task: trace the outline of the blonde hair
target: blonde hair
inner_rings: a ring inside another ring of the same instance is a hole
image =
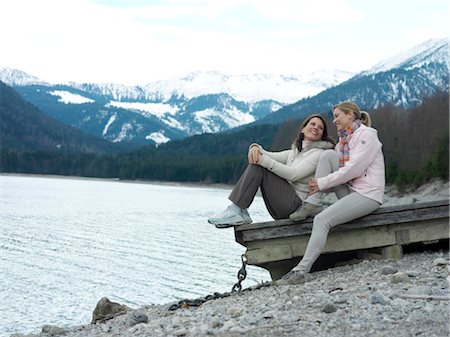
[[[337,107],[345,113],[348,114],[352,111],[357,119],[361,120],[362,121],[360,122],[369,127],[372,125],[371,117],[370,117],[369,113],[365,111],[361,111],[358,105],[355,103],[351,101],[347,101],[336,104],[333,108],[332,111],[334,111]]]

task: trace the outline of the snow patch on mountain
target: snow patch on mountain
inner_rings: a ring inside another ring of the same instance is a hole
[[[176,129],[178,129],[182,131],[187,131],[188,129],[186,126],[181,123],[176,119],[170,116],[166,116],[160,120],[165,123],[165,124]]]
[[[60,97],[57,101],[67,104],[78,104],[91,103],[95,102],[95,101],[86,97],[63,90],[55,90],[48,93],[52,95]]]
[[[255,121],[255,117],[248,113],[245,113],[233,107],[224,111],[218,111],[214,109],[206,109],[199,111],[194,112],[194,118],[197,123],[201,125],[202,133],[215,133],[221,131],[223,131],[223,127],[217,123],[217,120],[221,120],[226,124],[227,128],[233,128],[242,125],[250,123]]]
[[[112,115],[106,124],[102,132],[102,136],[105,136],[107,134],[108,130],[112,123],[116,120],[117,116],[115,113],[114,115]]]
[[[272,103],[270,106],[270,111],[273,112],[278,110],[282,108],[283,106],[283,105],[276,103]],[[253,109],[253,106],[252,107]]]
[[[174,115],[180,110],[175,106],[164,103],[150,103],[128,102],[111,101],[105,106],[108,107],[113,106],[130,110],[136,110],[143,113],[144,116],[148,114],[153,115],[159,118],[161,118],[168,114],[170,115]]]
[[[163,132],[153,132],[145,137],[145,139],[154,141],[157,145],[168,142],[170,139],[165,136]]]
[[[131,123],[124,123],[122,126],[121,130],[117,136],[111,141],[114,142],[120,142],[126,140],[130,140],[134,137],[131,135],[129,135],[129,131],[133,129],[133,127]]]

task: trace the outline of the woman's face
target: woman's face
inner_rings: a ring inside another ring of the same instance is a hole
[[[312,117],[309,121],[303,128],[301,131],[303,133],[304,137],[303,139],[309,141],[317,141],[321,139],[322,139],[324,129],[324,125],[321,119],[316,117]]]
[[[354,119],[354,113],[352,112],[347,114],[343,111],[338,108],[335,108],[333,112],[333,118],[334,116],[333,122],[338,132],[339,131],[344,130],[351,126]]]

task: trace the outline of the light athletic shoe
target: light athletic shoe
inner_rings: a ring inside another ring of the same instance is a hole
[[[241,213],[246,222],[246,224],[248,224],[252,223],[252,220],[247,210],[248,209],[242,209],[242,212]]]
[[[247,211],[245,210],[237,211],[230,205],[224,212],[216,216],[214,216],[208,219],[208,222],[215,225],[218,228],[224,228],[251,223],[252,221]]]
[[[280,279],[273,282],[273,284],[277,286],[284,285],[296,285],[305,283],[306,276],[303,272],[296,270],[292,270],[286,274]]]
[[[304,220],[309,217],[313,217],[322,211],[322,207],[306,202],[304,202],[295,212],[290,215],[289,214],[289,219],[293,220],[294,221],[300,221]]]

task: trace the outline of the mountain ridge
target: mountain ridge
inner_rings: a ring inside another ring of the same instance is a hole
[[[26,78],[23,72],[18,71],[18,79],[14,80],[12,69],[2,69],[0,73],[0,79],[5,77],[14,88],[29,101],[51,116],[63,122],[113,142],[125,141],[130,142],[160,144],[173,139],[177,139],[196,134],[221,132],[239,126],[253,122],[281,108],[284,104],[267,97],[256,101],[254,96],[250,101],[239,100],[229,93],[223,91],[230,88],[230,83],[221,84],[222,79],[228,78],[230,82],[243,77],[247,80],[241,88],[251,88],[259,86],[250,84],[255,79],[263,84],[267,78],[274,78],[279,82],[276,86],[280,91],[291,92],[300,90],[287,90],[285,85],[298,86],[301,81],[292,76],[257,75],[241,77],[221,74],[217,72],[197,72],[184,77],[180,85],[177,81],[167,82],[159,82],[160,89],[148,85],[144,87],[107,84],[80,84],[74,83],[53,85],[32,77]],[[303,92],[317,92],[351,75],[341,72],[323,71],[324,78],[313,77],[314,81],[310,80],[311,86]],[[199,85],[205,81],[212,85]],[[271,82],[265,86],[266,93]],[[187,87],[186,92],[180,88]],[[266,94],[259,97],[271,96]]]
[[[285,106],[279,110],[255,122],[256,123],[279,123],[291,118],[301,118],[313,112],[331,114],[330,108],[336,103],[347,100],[353,100],[363,109],[375,109],[387,104],[406,109],[419,105],[427,98],[441,91],[449,91],[449,55],[445,52],[449,47],[448,39],[438,39],[436,40],[429,40],[405,52],[384,61],[375,66],[368,71],[364,71],[337,86],[326,89],[317,95],[313,97],[303,99],[293,104]],[[419,53],[414,54],[418,49]]]
[[[90,135],[78,129],[60,122],[41,111],[25,100],[12,88],[0,81],[0,124],[1,126],[0,141],[2,149],[20,151],[45,151],[63,153],[77,153],[96,154],[115,153],[125,150],[125,146],[116,146],[105,140]]]
[[[158,81],[153,84],[132,87],[123,85],[105,84],[80,84],[74,83],[53,85],[32,77],[28,78],[21,71],[15,80],[10,69],[0,69],[0,80],[4,77],[18,85],[13,86],[23,97],[51,116],[65,123],[112,142],[134,142],[142,144],[159,144],[197,134],[221,132],[255,123],[280,123],[291,118],[301,118],[312,112],[329,113],[330,107],[341,100],[353,99],[364,109],[376,108],[387,104],[407,108],[418,104],[438,91],[448,90],[449,59],[447,38],[427,41],[411,49],[380,62],[370,69],[349,77],[332,77],[330,72],[323,76],[304,77],[301,83],[297,77],[286,75],[227,75],[217,72],[201,72],[191,73],[175,80]],[[299,99],[291,105],[268,98],[254,102],[255,95],[268,96],[267,89],[273,87],[272,91],[285,91],[297,95],[297,90],[287,88],[309,82],[310,88],[298,93]],[[246,94],[249,100],[238,100],[239,94],[242,99]],[[310,95],[308,90],[321,91]],[[284,86],[275,84],[283,79]]]

